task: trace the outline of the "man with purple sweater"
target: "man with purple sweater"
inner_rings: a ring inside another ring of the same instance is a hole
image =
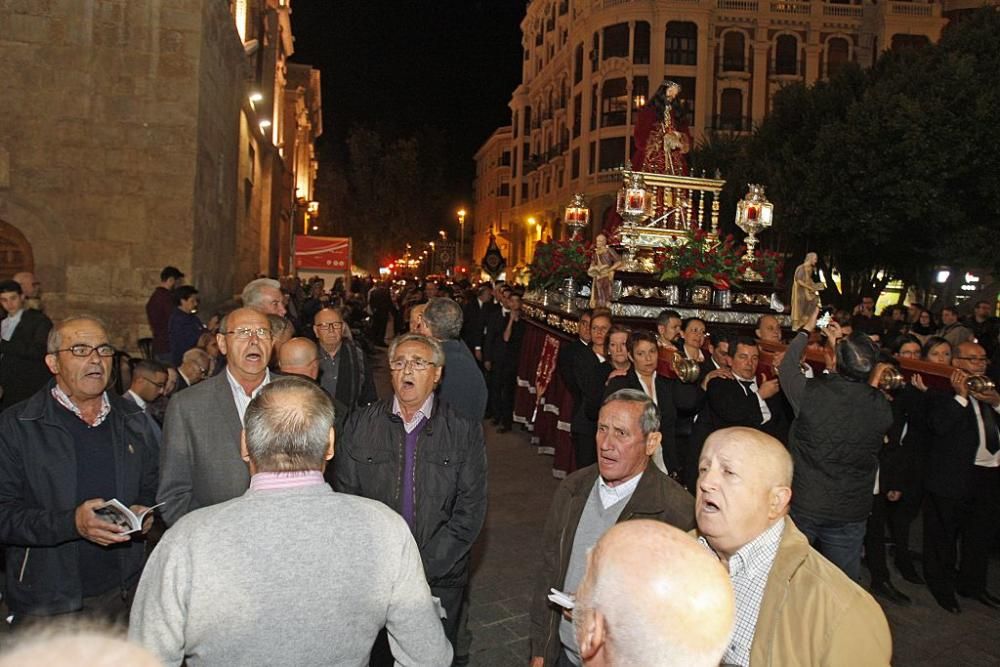
[[[396,338],[387,350],[394,396],[353,412],[349,419],[334,464],[336,490],[381,501],[404,517],[417,541],[431,593],[441,601],[445,634],[454,646],[458,633],[469,575],[470,550],[482,527],[487,505],[486,453],[481,421],[463,418],[446,403],[435,398],[434,389],[441,380],[445,357],[439,341],[420,335],[410,333]],[[468,656],[456,656],[455,664],[464,664]]]

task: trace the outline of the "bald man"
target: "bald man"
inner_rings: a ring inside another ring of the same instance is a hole
[[[427,307],[428,303],[420,303],[411,307],[409,313],[409,332],[416,333],[421,335],[430,336],[430,332],[423,321],[423,314]]]
[[[283,373],[303,376],[313,380],[317,380],[319,373],[319,355],[316,343],[309,339],[302,337],[298,337],[288,340],[280,349],[278,355],[278,362],[279,370]]]
[[[161,663],[150,653],[140,646],[103,631],[83,627],[70,629],[51,628],[27,636],[0,655],[0,667],[21,667],[25,665],[45,665],[49,667],[76,667],[82,663],[91,667],[120,667],[125,664],[134,667],[160,667]]]
[[[695,507],[699,539],[727,568],[735,590],[736,628],[722,662],[728,665],[888,665],[891,657],[891,638],[885,616],[875,600],[839,569],[816,552],[788,516],[793,470],[792,459],[780,441],[753,428],[736,427],[719,430],[708,436],[701,454]]]
[[[581,658],[588,667],[641,666],[674,667],[717,667],[726,648],[733,624],[734,610],[733,593],[726,573],[715,558],[684,532],[662,523],[648,520],[637,520],[615,525],[600,539],[588,558],[588,568],[578,592],[573,617]]]

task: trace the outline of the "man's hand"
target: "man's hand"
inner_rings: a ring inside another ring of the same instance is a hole
[[[626,369],[614,369],[608,376],[606,384],[613,378],[627,375],[629,371]]]
[[[897,490],[891,490],[886,492],[886,496],[887,500],[891,502],[897,502],[902,496],[902,492]]]
[[[544,657],[540,656],[535,656],[531,658],[529,667],[544,667]]]
[[[883,376],[888,369],[893,367],[891,363],[879,362],[875,366],[869,377],[869,385],[876,389],[880,389],[880,383]]]
[[[780,391],[780,386],[779,381],[776,377],[770,380],[766,380],[764,375],[762,374],[758,380],[758,395],[765,400],[774,396]]]
[[[821,308],[818,304],[810,315],[803,327],[807,331],[811,332],[815,330]]]
[[[971,394],[975,399],[981,403],[985,403],[993,407],[1000,405],[1000,395],[995,388],[985,392],[972,392]]]
[[[492,362],[488,361],[484,361],[483,364],[485,369],[488,371],[492,370]]]
[[[475,349],[474,351],[474,355],[477,361],[482,362],[482,353],[481,349]]]
[[[911,378],[911,383],[914,387],[922,392],[926,392],[928,389],[922,378],[922,377],[919,373],[915,373]]]
[[[707,385],[712,379],[717,378],[733,379],[734,377],[730,368],[718,368],[706,374],[701,383],[701,388],[703,391],[707,389]]]
[[[143,518],[141,533],[144,535],[148,533],[153,523],[153,513],[151,512]],[[136,516],[140,516],[144,512],[146,512],[149,508],[143,505],[136,504],[129,507],[129,508]]]
[[[839,340],[844,337],[843,331],[840,324],[834,320],[831,320],[825,330],[827,337],[827,343],[830,348],[834,347]]]
[[[955,394],[965,399],[968,399],[969,392],[966,383],[967,374],[962,369],[956,369],[952,374],[950,378],[950,382]]]
[[[94,513],[94,509],[103,504],[106,500],[99,498],[87,500],[77,507],[75,513],[75,522],[76,528],[81,537],[102,546],[106,546],[117,543],[126,542],[131,539],[129,535],[122,534],[123,528],[102,519]]]

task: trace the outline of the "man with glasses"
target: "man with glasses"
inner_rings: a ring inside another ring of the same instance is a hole
[[[1000,598],[986,589],[989,554],[997,529],[996,518],[1000,512],[1000,396],[995,388],[969,386],[969,376],[982,376],[987,372],[988,360],[983,346],[971,341],[958,344],[952,359],[955,370],[950,380],[954,394],[936,393],[929,398],[928,415],[930,433],[926,444],[928,452],[925,470],[924,534],[924,574],[929,588],[940,606],[953,613],[961,613],[955,594],[976,600],[992,609],[1000,609]],[[956,557],[961,539],[961,558]]]
[[[177,368],[178,378],[175,393],[200,382],[208,377],[211,365],[211,356],[201,348],[193,348],[184,353],[181,365]]]
[[[339,308],[322,308],[314,317],[313,331],[319,344],[320,362],[320,384],[327,393],[348,407],[349,412],[357,407],[366,405],[376,399],[370,364],[367,363],[364,353],[349,336],[349,331]]]
[[[227,356],[226,370],[180,393],[169,403],[165,419],[160,461],[161,469],[158,502],[163,502],[162,515],[167,524],[171,525],[191,510],[225,501],[243,494],[249,486],[249,475],[238,451],[245,412],[249,403],[271,379],[268,369],[272,345],[272,335],[267,315],[251,308],[239,308],[223,317],[216,338],[221,352]]]
[[[336,491],[379,500],[403,516],[417,542],[432,595],[439,599],[444,612],[443,624],[448,640],[455,644],[468,583],[470,550],[482,527],[487,506],[487,477],[485,443],[481,421],[463,418],[446,403],[435,398],[434,389],[441,379],[445,356],[438,341],[413,333],[397,337],[388,348],[388,359],[394,395],[355,412],[349,419],[334,463]],[[377,642],[373,664],[393,664]],[[457,656],[454,664],[466,664],[467,656]]]
[[[162,434],[161,428],[152,415],[148,411],[149,405],[163,395],[166,388],[168,375],[166,367],[158,362],[147,360],[139,360],[133,368],[131,385],[122,397],[138,406],[143,412],[150,424],[151,430],[155,433],[158,445]]]
[[[53,323],[40,311],[27,308],[22,287],[17,281],[0,281],[0,302],[2,317],[0,321],[0,411],[31,396],[49,381],[50,375],[44,360],[46,353],[46,340]]]
[[[115,349],[109,343],[106,327],[96,318],[81,316],[64,320],[49,334],[45,361],[54,378],[32,396],[0,416],[0,543],[6,545],[6,597],[16,627],[39,617],[73,614],[124,622],[143,564],[144,546],[139,533],[127,534],[94,512],[104,502],[115,498],[139,514],[153,504],[156,489],[157,457],[155,437],[139,407],[108,391]],[[140,533],[145,534],[153,520],[150,513]]]

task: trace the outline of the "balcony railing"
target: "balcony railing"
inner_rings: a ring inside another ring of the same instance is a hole
[[[935,6],[931,4],[919,4],[915,2],[890,2],[891,13],[895,15],[919,17],[930,17],[935,16]]]
[[[744,132],[752,131],[753,125],[751,117],[734,117],[728,116],[716,115],[712,117],[710,129],[717,131]]]
[[[859,5],[823,4],[823,15],[828,17],[851,18],[861,18],[863,14],[863,7]]]
[[[717,9],[753,12],[757,12],[759,8],[759,4],[758,0],[717,0]]]
[[[775,13],[797,15],[809,15],[811,12],[811,3],[807,2],[783,1],[769,3],[771,11]]]

